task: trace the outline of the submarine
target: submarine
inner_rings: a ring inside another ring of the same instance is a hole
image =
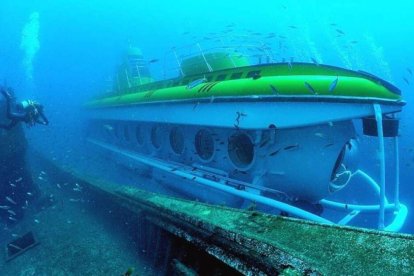
[[[398,115],[405,104],[399,89],[386,81],[366,72],[319,64],[295,62],[275,62],[266,48],[258,45],[255,55],[251,53],[252,47],[215,47],[203,50],[198,43],[189,49],[173,48],[168,52],[174,61],[165,63],[162,81],[153,77],[150,68],[152,62],[145,59],[139,48],[130,47],[113,79],[113,86],[107,91],[85,103],[84,108],[87,114],[86,140],[95,149],[108,155],[106,162],[123,163],[133,171],[149,177],[158,183],[193,199],[245,209],[252,201],[266,212],[291,216],[328,224],[351,225],[356,217],[377,214],[376,228],[389,231],[400,231],[407,217],[407,207],[399,201],[398,158]],[[360,136],[377,137],[378,176],[373,177],[359,168]],[[396,178],[392,185],[395,192],[393,203],[385,193],[387,169],[385,139],[393,139],[395,147],[390,151],[395,155]],[[335,197],[343,190],[363,186],[374,194],[370,204]],[[325,210],[331,210],[339,215],[324,216]]]

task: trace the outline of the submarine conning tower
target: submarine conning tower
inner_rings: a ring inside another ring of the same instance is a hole
[[[150,72],[148,65],[149,62],[145,59],[140,49],[136,47],[129,47],[126,51],[123,58],[123,63],[119,66],[118,70],[115,75],[113,91],[119,94],[123,93],[132,87],[148,83],[153,81]]]

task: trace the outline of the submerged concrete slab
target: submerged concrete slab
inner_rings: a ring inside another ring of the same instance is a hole
[[[276,260],[280,266],[287,265],[297,268],[303,272],[310,269],[329,275],[337,274],[344,275],[386,275],[407,274],[414,275],[414,237],[410,235],[397,234],[347,227],[323,225],[296,219],[274,216],[252,212],[247,212],[226,208],[213,206],[165,197],[135,190],[131,188],[123,187],[118,189],[118,193],[138,201],[142,201],[193,225],[226,238],[229,243],[241,244],[250,248],[248,254],[256,254],[270,261]]]
[[[303,274],[344,275],[414,275],[414,237],[410,235],[390,233],[356,228],[324,225],[292,218],[288,218],[200,203],[147,192],[131,187],[124,186],[120,183],[111,183],[79,173],[74,170],[64,169],[65,173],[78,179],[90,192],[98,194],[143,217],[149,222],[196,246],[231,267],[244,274],[270,274],[298,272]]]

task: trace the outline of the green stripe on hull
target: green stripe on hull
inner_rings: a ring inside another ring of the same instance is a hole
[[[212,85],[208,83],[201,84],[191,89],[189,89],[184,85],[160,89],[109,97],[89,102],[86,106],[92,108],[124,105],[162,101],[177,100],[183,100],[203,98],[214,96],[215,98],[224,97],[263,96],[273,95],[294,96],[322,96],[355,97],[377,98],[397,101],[401,100],[401,96],[392,92],[384,86],[369,79],[363,78],[356,73],[354,74],[350,73],[348,77],[343,74],[339,76],[337,85],[331,93],[330,88],[332,83],[338,76],[334,74],[328,75],[282,75],[279,71],[277,76],[262,77],[256,80],[250,78],[244,79],[220,81]],[[307,86],[306,83],[312,87]]]

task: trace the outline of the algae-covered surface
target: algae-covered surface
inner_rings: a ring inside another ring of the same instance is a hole
[[[145,265],[137,257],[136,251],[131,241],[120,229],[119,225],[111,225],[102,218],[111,214],[103,214],[99,217],[89,211],[93,202],[84,197],[70,198],[58,188],[54,190],[48,188],[48,193],[53,192],[52,203],[45,208],[32,214],[27,214],[25,220],[9,230],[10,237],[9,241],[13,240],[15,235],[22,235],[29,231],[34,232],[39,244],[9,262],[5,262],[6,256],[5,250],[0,250],[0,275],[123,275],[130,267],[134,267],[136,272],[144,271]],[[154,275],[148,269],[144,275]],[[40,186],[50,185],[41,182]],[[72,189],[69,182],[66,187]],[[50,184],[55,186],[55,182]]]
[[[136,190],[132,188],[118,188],[120,193],[127,196],[148,202],[160,208],[193,217],[212,225],[217,229],[221,229],[255,239],[274,246],[302,260],[324,274],[329,275],[399,275],[403,274],[414,275],[414,237],[410,235],[396,234],[348,227],[328,226],[301,220],[261,214],[256,212],[245,212],[229,208],[214,206],[152,194]]]
[[[223,233],[231,233],[227,237],[234,237],[233,242],[237,243],[242,238],[256,240],[285,252],[302,261],[312,269],[326,275],[414,275],[414,237],[410,235],[398,234],[367,230],[357,228],[323,225],[302,220],[269,215],[261,213],[205,204],[197,202],[174,198],[158,194],[150,193],[131,187],[124,186],[120,183],[105,182],[98,178],[91,178],[84,175],[78,175],[73,171],[68,173],[75,175],[84,180],[84,184],[93,190],[102,191],[118,198],[119,202],[128,204],[127,201],[137,202],[138,206],[153,209],[160,213],[173,214],[177,219],[181,219],[187,222],[203,222],[196,225]]]

